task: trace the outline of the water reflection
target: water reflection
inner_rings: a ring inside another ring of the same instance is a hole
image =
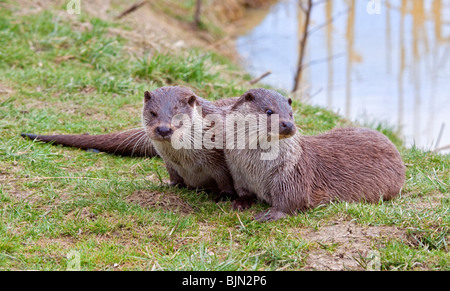
[[[450,145],[450,33],[450,0],[381,0],[380,13],[368,14],[367,1],[342,0],[317,1],[312,11],[310,26],[315,32],[309,35],[305,54],[300,97],[303,101],[331,108],[349,118],[363,122],[386,121],[404,135],[406,145],[414,144],[429,149],[434,149],[441,129],[445,125],[438,147]],[[253,28],[249,28],[237,39],[237,47],[250,73],[257,76],[271,69],[272,74],[262,82],[290,91],[293,87],[298,55],[298,46],[303,32],[304,14],[298,7],[298,0],[285,0],[275,4],[268,10],[259,13]]]

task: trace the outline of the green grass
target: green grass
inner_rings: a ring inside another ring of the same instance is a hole
[[[163,52],[153,54],[133,55],[125,51],[126,40],[108,33],[108,28],[119,24],[83,16],[93,27],[89,30],[75,29],[71,22],[46,11],[20,17],[4,7],[0,10],[0,87],[9,91],[0,95],[0,269],[65,270],[71,262],[66,256],[71,250],[79,253],[81,270],[289,270],[312,269],[311,259],[315,253],[333,258],[343,254],[362,268],[368,263],[367,250],[375,250],[380,254],[381,269],[392,270],[403,269],[449,270],[449,259],[450,157],[402,147],[399,140],[385,127],[377,128],[389,136],[399,147],[408,168],[406,185],[400,198],[374,205],[339,203],[321,207],[277,222],[263,224],[253,221],[253,215],[267,206],[259,204],[244,212],[231,211],[230,202],[214,203],[206,193],[167,187],[163,182],[169,177],[161,160],[126,158],[88,152],[27,141],[20,137],[20,132],[53,133],[100,133],[116,131],[139,126],[143,91],[166,85],[187,85],[204,97],[210,99],[239,95],[251,87],[230,77],[235,68],[222,56],[197,49],[189,50],[180,55]],[[304,134],[315,134],[350,123],[339,116],[323,109],[294,102],[295,118]],[[192,211],[185,214],[163,207],[147,207],[128,201],[137,190],[161,192],[176,196],[183,203],[191,206]],[[322,234],[328,226],[348,225],[365,231],[378,230],[394,234],[359,238],[360,245],[354,246],[352,239],[332,241],[324,236],[317,238],[310,234]],[[352,247],[356,253],[348,253]]]

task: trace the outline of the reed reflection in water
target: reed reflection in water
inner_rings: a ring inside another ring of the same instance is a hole
[[[318,1],[312,11],[309,31],[315,31],[309,35],[305,53],[301,84],[301,101],[330,108],[351,119],[364,123],[384,121],[404,135],[406,146],[414,144],[425,149],[432,149],[450,144],[450,0],[380,0],[379,13],[370,14],[367,7],[369,1],[341,0]],[[278,1],[268,9],[250,12],[248,18],[253,27],[243,29],[237,41],[237,48],[248,71],[256,77],[270,69],[273,74],[261,81],[289,92],[293,87],[298,55],[298,48],[305,16],[298,5],[298,0]]]

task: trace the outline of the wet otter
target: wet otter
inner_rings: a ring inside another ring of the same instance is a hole
[[[194,188],[207,188],[220,193],[220,196],[233,196],[234,191],[233,182],[225,160],[223,149],[217,148],[207,149],[202,143],[200,147],[178,148],[174,148],[172,141],[173,135],[178,132],[183,125],[183,123],[174,124],[173,120],[175,120],[177,116],[184,115],[193,121],[197,118],[203,119],[205,116],[214,114],[222,118],[226,112],[223,108],[216,106],[211,102],[195,95],[191,90],[181,87],[163,87],[150,92],[146,91],[142,117],[144,128],[155,149],[165,162],[171,181],[171,185],[184,185]],[[210,129],[208,125],[202,123],[202,127],[199,134],[203,135],[206,129]],[[201,108],[201,117],[195,114],[198,108]]]
[[[272,160],[261,160],[262,149],[225,149],[225,156],[235,183],[235,188],[240,198],[232,202],[233,209],[246,209],[254,203],[256,198],[271,205],[270,209],[256,214],[255,219],[261,221],[276,220],[303,210],[334,201],[343,201],[354,202],[363,201],[375,203],[382,199],[388,200],[399,194],[405,182],[405,168],[398,150],[383,134],[373,130],[362,128],[340,128],[315,136],[303,136],[298,133],[292,115],[291,101],[274,91],[263,89],[254,89],[243,94],[237,102],[231,106],[230,112],[236,112],[244,114],[265,114],[269,115],[278,114],[280,127],[279,156]]]
[[[144,104],[142,114],[142,128],[123,132],[103,135],[44,135],[22,134],[22,136],[47,142],[86,149],[96,149],[100,151],[122,155],[145,156],[154,156],[159,155],[164,161],[170,177],[170,185],[186,186],[192,188],[202,188],[211,190],[219,194],[219,198],[232,197],[235,193],[231,176],[227,167],[222,149],[207,149],[203,147],[195,149],[174,149],[171,142],[172,134],[181,126],[172,124],[172,120],[176,115],[185,114],[191,119],[195,108],[202,107],[203,116],[212,114],[225,115],[225,110],[214,105],[214,103],[197,96],[190,90],[183,87],[174,86],[159,88],[151,92],[146,91],[144,95]],[[226,107],[235,102],[237,98],[228,98],[215,101],[215,104]]]
[[[26,133],[21,133],[21,136],[28,139],[51,143],[64,146],[75,147],[86,150],[90,150],[94,152],[103,152],[122,156],[145,157],[151,157],[158,156],[158,154],[149,140],[143,127],[138,128],[116,133],[97,135],[82,134],[74,135],[45,135]],[[231,98],[225,98],[212,101],[212,104],[218,107],[228,107],[236,102],[239,97],[235,97]]]

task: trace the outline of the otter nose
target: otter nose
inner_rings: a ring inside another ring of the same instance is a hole
[[[169,137],[172,133],[172,129],[170,127],[164,126],[161,126],[157,127],[156,131],[160,136],[165,137]]]
[[[293,132],[294,128],[294,124],[291,122],[287,121],[283,121],[281,122],[280,123],[280,133],[278,134],[285,135],[289,135]]]

